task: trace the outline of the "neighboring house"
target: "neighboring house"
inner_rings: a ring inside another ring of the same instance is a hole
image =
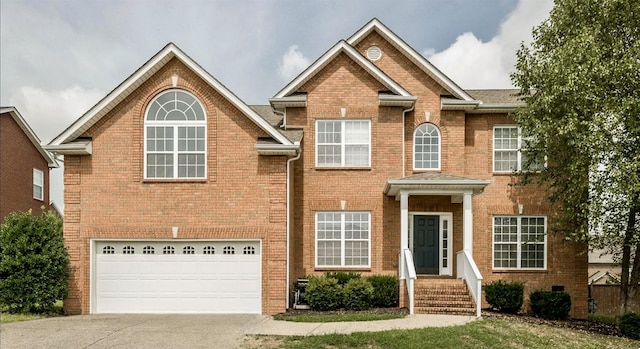
[[[521,170],[522,157],[518,150],[523,140],[509,114],[520,104],[511,90],[463,90],[375,18],[346,40],[337,43],[272,98],[267,106],[248,106],[172,43],[165,47],[54,140],[47,149],[65,156],[65,239],[71,255],[71,291],[64,305],[70,313],[281,313],[292,304],[291,285],[302,276],[338,270],[399,276],[401,304],[416,312],[478,312],[483,302],[474,302],[481,284],[500,279],[524,281],[526,294],[535,289],[564,289],[572,295],[572,317],[587,316],[587,265],[586,246],[567,243],[560,236],[546,235],[554,211],[543,202],[544,191],[536,186],[513,186],[512,170]]]
[[[588,265],[588,276],[589,274],[588,283],[589,285],[596,284],[620,284],[621,268],[620,263],[615,262],[612,255],[607,253],[603,250],[595,250],[589,252],[588,257],[589,264]]]
[[[58,167],[57,163],[50,153],[43,149],[38,138],[15,107],[0,107],[0,223],[10,212],[23,212],[31,209],[34,214],[39,214],[43,205],[48,211],[50,201],[49,194],[50,183],[49,179],[50,169]]]

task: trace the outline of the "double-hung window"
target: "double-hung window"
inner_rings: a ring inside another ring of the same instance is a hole
[[[318,120],[316,124],[316,165],[319,167],[370,167],[370,150],[371,146],[370,127],[370,120]]]
[[[33,198],[42,201],[44,200],[44,172],[40,170],[34,168],[33,171]]]
[[[521,150],[526,149],[528,138],[522,137],[522,130],[516,126],[496,126],[493,130],[493,172],[532,171],[538,171],[544,169],[544,161],[538,161],[532,164],[528,168],[524,168],[528,160],[526,154]]]
[[[185,91],[173,89],[163,92],[151,101],[145,114],[145,129],[144,133],[145,143],[145,179],[204,179],[206,175],[206,116],[201,103],[191,94]]]
[[[316,267],[370,267],[370,212],[316,212]]]
[[[494,216],[493,221],[493,265],[494,269],[546,269],[546,216]]]

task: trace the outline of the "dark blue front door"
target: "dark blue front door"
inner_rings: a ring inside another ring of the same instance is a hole
[[[439,274],[439,216],[415,215],[413,222],[413,250],[415,267],[418,274]]]

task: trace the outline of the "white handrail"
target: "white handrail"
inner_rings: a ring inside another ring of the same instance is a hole
[[[409,299],[409,308],[410,314],[414,314],[414,299],[415,301],[414,288],[415,280],[417,276],[413,260],[412,252],[408,249],[403,249],[403,258],[401,258],[401,262],[403,271],[403,275],[406,276],[405,280],[407,288]]]
[[[469,289],[476,303],[476,316],[481,318],[482,286],[482,280],[483,278],[471,254],[468,250],[462,250],[457,252],[457,274],[458,278],[463,278],[466,282]]]

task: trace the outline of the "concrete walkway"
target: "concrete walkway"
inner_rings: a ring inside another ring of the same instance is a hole
[[[364,331],[382,331],[396,329],[409,329],[461,325],[474,320],[476,317],[445,315],[412,315],[399,319],[364,322],[314,323],[297,323],[273,320],[271,316],[255,315],[176,315],[170,314],[154,315],[132,314],[107,314],[103,315],[92,315],[59,317],[0,325],[0,349],[27,348],[92,348],[150,348],[157,349],[180,348],[241,348],[247,335],[256,335],[303,336],[333,333],[348,333]]]

